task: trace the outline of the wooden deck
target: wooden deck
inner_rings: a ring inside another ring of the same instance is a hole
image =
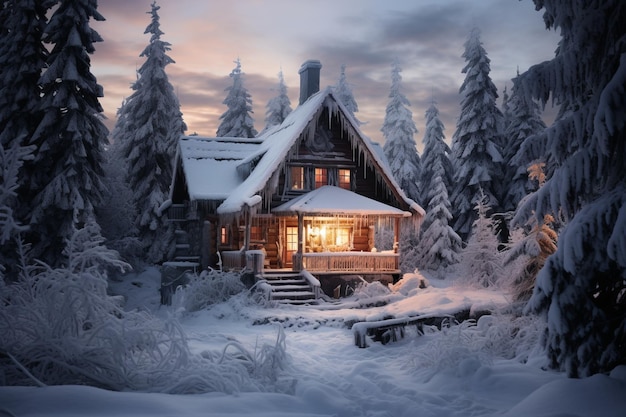
[[[294,264],[300,264],[302,268],[314,273],[334,272],[341,273],[397,273],[399,270],[399,254],[391,252],[321,252],[319,253],[306,253],[302,255],[294,255],[294,258],[300,257],[300,262],[294,259]]]

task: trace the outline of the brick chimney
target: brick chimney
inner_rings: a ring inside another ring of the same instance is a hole
[[[303,104],[308,98],[319,91],[320,87],[320,72],[322,65],[319,60],[308,60],[304,62],[299,70],[300,78],[300,92],[299,105]]]

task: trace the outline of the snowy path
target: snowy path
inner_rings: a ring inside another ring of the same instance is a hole
[[[286,386],[293,380],[294,394],[302,407],[297,412],[314,412],[321,415],[348,416],[499,416],[546,382],[562,378],[560,374],[549,372],[538,372],[536,368],[504,361],[498,366],[481,365],[478,359],[470,358],[436,375],[434,368],[420,369],[419,350],[425,348],[429,337],[409,337],[399,342],[384,346],[374,342],[368,349],[360,349],[355,346],[352,332],[336,318],[349,312],[336,311],[331,313],[297,308],[274,312],[284,320],[286,316],[290,316],[286,323],[287,351],[290,358],[290,367],[286,371]],[[221,310],[212,312],[222,319],[210,320],[203,314],[187,321],[186,325],[193,335],[193,344],[199,351],[215,343],[218,347],[233,338],[248,346],[272,342],[276,336],[276,324],[252,325],[250,320],[233,320],[231,312]],[[317,321],[327,321],[329,314],[337,320],[320,325]],[[224,333],[228,327],[230,337]]]

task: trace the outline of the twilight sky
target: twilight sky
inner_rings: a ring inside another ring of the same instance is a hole
[[[473,25],[481,30],[483,44],[491,61],[491,76],[501,97],[505,84],[510,89],[518,68],[522,72],[532,65],[552,58],[558,42],[557,33],[546,31],[541,12],[535,11],[532,0],[297,0],[239,0],[233,1],[159,0],[162,39],[173,44],[169,56],[177,62],[166,67],[167,74],[178,95],[188,132],[214,137],[219,121],[219,117],[227,108],[222,104],[231,81],[228,75],[234,67],[233,61],[239,57],[245,77],[244,82],[253,99],[255,129],[263,129],[267,101],[276,94],[277,74],[282,68],[293,108],[297,106],[299,91],[298,69],[306,59],[319,59],[322,63],[321,87],[336,84],[343,63],[359,109],[357,118],[366,123],[361,129],[374,140],[383,143],[381,128],[389,95],[391,62],[397,57],[403,69],[403,91],[411,103],[414,121],[419,131],[415,139],[421,150],[424,131],[424,114],[433,96],[438,104],[448,140],[452,137],[460,109],[459,88],[464,78],[463,44]],[[144,60],[139,56],[149,41],[149,35],[143,33],[150,20],[149,10],[152,0],[101,0],[97,10],[106,18],[105,22],[90,22],[105,40],[95,45],[96,51],[92,56],[92,71],[104,89],[105,97],[101,99],[110,130],[115,122],[115,115],[123,99],[133,93],[130,86]]]

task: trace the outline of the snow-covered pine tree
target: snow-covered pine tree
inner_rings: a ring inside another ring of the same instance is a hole
[[[417,267],[422,270],[429,270],[444,276],[445,269],[459,262],[462,243],[460,238],[449,224],[452,218],[450,203],[446,187],[441,174],[443,170],[439,169],[432,180],[428,195],[428,204],[424,221],[427,226],[423,226],[421,236],[417,248],[418,256]]]
[[[503,116],[503,120],[502,127],[503,132],[507,132],[506,131],[511,121],[512,117],[510,99],[506,85],[503,90],[501,110]]]
[[[17,190],[19,186],[19,172],[25,160],[32,159],[32,155],[33,147],[21,147],[18,143],[14,143],[6,150],[4,146],[0,146],[0,255],[0,268],[7,266],[7,260],[15,257],[7,252],[12,249],[12,245],[8,244],[15,233],[18,233],[26,230],[26,226],[22,225],[15,217],[13,209],[16,204],[17,196]]]
[[[536,189],[528,175],[528,168],[531,161],[527,160],[524,155],[516,156],[524,140],[533,135],[540,133],[547,127],[540,116],[540,108],[538,103],[525,93],[519,84],[519,74],[513,81],[512,95],[508,101],[509,121],[504,134],[506,142],[503,152],[505,175],[507,186],[501,202],[501,207],[504,212],[513,212],[522,199]]]
[[[424,149],[422,154],[421,163],[420,188],[427,195],[430,188],[430,184],[435,175],[437,170],[442,170],[441,174],[443,182],[449,195],[453,182],[454,174],[452,162],[450,158],[451,149],[445,141],[444,129],[445,128],[439,116],[439,111],[434,99],[425,113],[426,122],[425,133],[423,139]],[[423,204],[428,205],[428,197],[427,197]]]
[[[422,270],[442,271],[449,266],[458,262],[462,243],[460,238],[449,224],[452,218],[449,196],[449,189],[452,179],[452,165],[448,155],[450,150],[444,139],[444,126],[439,117],[439,112],[434,100],[426,112],[426,128],[424,138],[424,150],[422,158],[421,187],[425,195],[426,215],[421,228],[422,232],[417,249],[419,256],[417,263],[418,268]]]
[[[287,87],[284,80],[282,69],[278,74],[279,83],[276,90],[278,94],[269,100],[266,106],[266,116],[265,120],[266,124],[266,129],[270,127],[280,125],[292,111],[290,99],[287,94]]]
[[[40,99],[39,78],[46,63],[47,52],[41,39],[46,23],[46,8],[41,1],[8,1],[3,10],[5,17],[2,26],[5,30],[0,31],[0,85],[2,89],[0,96],[0,143],[9,149],[15,140],[22,145],[28,141],[39,121],[37,107]]]
[[[358,111],[358,105],[354,97],[352,89],[350,85],[347,81],[346,74],[346,65],[342,63],[340,75],[337,85],[334,87],[338,98],[340,102],[344,105],[346,109],[353,118],[358,124],[362,124],[358,120],[355,115]]]
[[[479,188],[479,198],[476,204],[476,208],[477,216],[474,222],[472,232],[466,246],[461,253],[461,259],[459,271],[460,277],[458,281],[473,286],[486,287],[491,286],[497,283],[502,275],[502,268],[501,255],[499,251],[499,242],[496,235],[496,224],[493,218],[489,217],[488,213],[490,210],[487,197]]]
[[[42,42],[42,36],[46,22],[47,1],[5,1],[1,14],[5,16],[0,24],[4,30],[0,31],[0,104],[0,145],[8,149],[15,145],[27,145],[41,118],[41,113],[39,108],[40,96],[39,80],[42,70],[45,66],[48,53]],[[16,219],[24,223],[28,223],[31,195],[29,191],[31,181],[27,174],[35,169],[28,160],[24,162],[26,167],[19,172],[17,198],[14,206]]]
[[[626,363],[626,209],[626,104],[624,88],[626,84],[626,56],[624,50],[626,35],[626,3],[621,0],[610,0],[590,2],[565,2],[553,0],[535,0],[537,9],[544,8],[544,20],[548,28],[559,29],[562,37],[554,59],[534,66],[521,76],[524,89],[545,104],[551,98],[558,104],[566,104],[569,108],[543,133],[527,138],[520,151],[537,158],[551,151],[556,159],[556,169],[546,182],[518,211],[518,221],[523,222],[533,214],[539,219],[549,212],[559,213],[569,221],[559,237],[559,246],[538,275],[535,290],[528,306],[530,310],[545,315],[548,324],[545,342],[551,366],[564,370],[571,376],[584,376],[607,371]]]
[[[418,131],[412,119],[412,113],[409,108],[411,104],[401,90],[401,69],[399,61],[395,60],[392,64],[392,81],[384,121],[381,130],[385,139],[383,150],[395,179],[407,195],[415,201],[420,202],[419,179],[421,170],[419,154],[418,154],[414,137]]]
[[[173,255],[175,242],[174,226],[161,215],[159,208],[168,197],[172,176],[173,162],[176,152],[178,140],[186,128],[182,118],[179,101],[165,71],[167,65],[174,62],[167,54],[171,45],[161,39],[162,32],[160,28],[159,6],[153,1],[150,12],[151,20],[144,33],[151,35],[150,42],[140,56],[147,58],[138,71],[138,78],[132,86],[134,92],[123,104],[118,113],[118,120],[113,133],[114,140],[118,143],[119,151],[126,161],[126,180],[133,192],[133,204],[137,210],[135,225],[139,238],[143,244],[148,262],[159,262]]]
[[[452,158],[455,169],[455,184],[451,197],[454,219],[454,229],[463,240],[467,241],[477,214],[474,208],[478,202],[481,188],[487,199],[487,205],[493,210],[498,210],[499,203],[497,182],[502,182],[502,158],[499,146],[499,139],[502,115],[496,104],[497,94],[496,88],[490,77],[490,61],[480,39],[480,31],[474,27],[465,43],[465,50],[463,54],[467,64],[461,71],[467,75],[460,89],[461,98],[461,111],[455,132],[452,139]]]
[[[251,96],[245,87],[243,81],[244,74],[241,70],[241,63],[238,58],[235,62],[236,66],[229,75],[233,80],[233,84],[225,89],[228,93],[223,102],[228,108],[220,117],[221,121],[216,134],[219,137],[237,137],[250,138],[255,137],[258,133],[254,127],[254,120],[251,115],[253,113]]]
[[[104,187],[103,182],[103,155],[108,133],[101,116],[103,110],[98,100],[104,93],[91,71],[89,54],[95,52],[94,43],[102,40],[98,33],[89,26],[89,19],[100,21],[105,19],[98,13],[96,0],[66,0],[57,4],[42,36],[43,41],[51,45],[47,68],[40,78],[42,119],[32,137],[30,143],[38,146],[29,176],[34,197],[30,223],[33,233],[33,256],[55,266],[63,262],[63,251],[67,241],[73,234],[75,229],[90,220],[96,207],[100,204]]]

